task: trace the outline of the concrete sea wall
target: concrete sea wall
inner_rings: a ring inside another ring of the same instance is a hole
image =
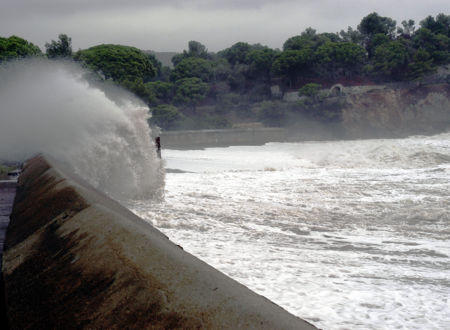
[[[214,147],[234,145],[261,145],[268,142],[281,142],[286,140],[288,135],[288,130],[281,128],[244,128],[240,129],[225,129],[203,130],[170,131],[166,131],[161,134],[161,142],[163,148],[179,148]]]
[[[145,329],[181,328],[192,329],[315,329],[312,325],[290,314],[267,299],[257,294],[186,252],[153,227],[73,174],[65,165],[48,157],[39,156],[26,162],[24,171],[19,179],[16,197],[6,237],[3,267],[7,312],[12,329],[36,328]]]

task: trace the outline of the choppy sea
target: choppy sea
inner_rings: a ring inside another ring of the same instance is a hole
[[[163,202],[136,200],[129,203],[128,207],[155,226],[186,250],[289,311],[323,329],[450,329],[450,133],[430,137],[418,136],[402,139],[288,143],[271,143],[261,146],[239,146],[198,150],[162,150],[166,170],[165,197]]]

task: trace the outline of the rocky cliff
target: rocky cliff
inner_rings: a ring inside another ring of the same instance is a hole
[[[423,85],[418,83],[388,86],[360,89],[354,88],[341,91],[346,99],[346,105],[342,111],[342,123],[345,136],[349,138],[394,137],[399,137],[414,134],[432,134],[442,132],[450,129],[450,84],[446,82]]]

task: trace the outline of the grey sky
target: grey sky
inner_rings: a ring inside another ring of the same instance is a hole
[[[85,48],[103,43],[113,43],[133,46],[143,49],[152,49],[156,51],[180,51],[186,48],[189,40],[201,41],[211,51],[217,51],[230,46],[237,41],[245,41],[251,43],[259,43],[280,49],[286,39],[299,33],[310,26],[321,32],[336,32],[351,26],[355,29],[363,17],[372,12],[395,19],[399,25],[403,19],[414,19],[417,23],[428,15],[436,15],[440,13],[450,14],[450,0],[276,0],[272,1],[266,0],[166,0],[162,1],[150,0],[0,0],[0,36],[18,35],[38,45],[44,50],[44,43],[56,38],[59,33],[65,33],[71,37],[74,50]]]

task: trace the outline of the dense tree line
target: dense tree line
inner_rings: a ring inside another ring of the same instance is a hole
[[[19,37],[15,36],[10,36],[12,37],[6,38],[0,37],[0,62],[5,61],[16,58],[21,58],[30,56],[34,56],[43,55],[39,47]]]
[[[72,53],[70,38],[63,34],[59,35],[58,40],[45,44],[48,58],[69,57],[81,62],[105,79],[110,79],[130,90],[150,105],[153,110],[152,122],[166,129],[189,128],[228,127],[231,121],[244,121],[259,120],[269,125],[284,125],[289,122],[291,114],[300,113],[319,120],[338,121],[342,100],[325,100],[319,93],[321,86],[326,87],[338,82],[346,84],[376,83],[390,81],[405,81],[419,79],[439,66],[450,63],[450,15],[427,16],[417,27],[413,20],[402,21],[399,27],[393,19],[372,13],[363,18],[355,30],[351,27],[338,33],[318,33],[312,27],[286,40],[281,50],[261,45],[239,42],[217,53],[208,52],[207,48],[198,41],[190,41],[186,50],[172,58],[173,69],[164,66],[152,55],[135,48],[121,45],[100,45]],[[0,38],[0,62],[15,57],[43,55],[39,48],[21,38]],[[300,90],[302,101],[289,104],[280,101],[280,93],[275,93],[270,89],[276,85],[281,92]]]

